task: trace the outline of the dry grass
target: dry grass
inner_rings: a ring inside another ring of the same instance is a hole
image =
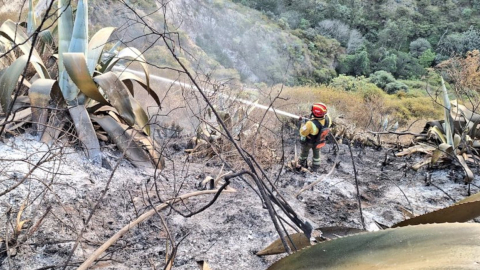
[[[283,109],[296,114],[308,114],[312,102],[322,102],[328,105],[333,118],[342,118],[358,128],[377,131],[387,116],[391,125],[398,120],[400,126],[406,126],[411,122],[418,119],[436,119],[441,118],[443,114],[442,107],[435,104],[431,97],[419,96],[411,96],[403,94],[390,95],[374,90],[367,90],[356,92],[349,92],[324,86],[318,87],[304,87],[284,88],[281,95],[288,100],[278,100],[277,105]]]

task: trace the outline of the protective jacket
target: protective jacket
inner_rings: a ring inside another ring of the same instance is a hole
[[[328,115],[326,115],[322,118],[317,118],[315,117],[306,122],[300,129],[301,141],[314,145],[314,148],[320,148],[324,146],[326,137],[328,135],[330,126],[331,126],[331,121]]]

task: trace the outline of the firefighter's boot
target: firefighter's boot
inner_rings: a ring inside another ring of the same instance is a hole
[[[314,172],[318,172],[320,169],[320,165],[317,165],[313,164],[311,168],[312,171]]]

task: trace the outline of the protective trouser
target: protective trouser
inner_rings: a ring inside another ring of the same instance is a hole
[[[314,150],[313,151],[313,157],[312,166],[319,166],[321,161],[320,156],[320,149],[315,147],[317,146],[313,144],[315,143],[302,142],[301,145],[301,151],[299,159],[300,164],[304,167],[306,167],[307,163],[307,161],[310,149]]]

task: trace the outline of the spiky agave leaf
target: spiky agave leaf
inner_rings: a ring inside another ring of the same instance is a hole
[[[133,81],[137,82],[141,86],[146,90],[148,94],[152,97],[158,106],[160,106],[160,100],[158,96],[151,88],[147,86],[146,81],[146,80],[130,72],[125,71],[123,72],[115,72],[128,88],[132,96],[135,96],[133,85]]]
[[[129,60],[131,61],[140,63],[144,71],[147,88],[150,88],[149,79],[150,74],[149,71],[147,63],[144,56],[143,55],[139,50],[133,47],[127,47],[119,52],[117,56],[111,61],[105,70],[106,71],[110,71],[115,65],[118,61],[122,59]]]
[[[480,201],[480,192],[478,193],[477,193],[473,195],[467,197],[461,200],[454,204],[456,205],[465,203],[470,202]]]
[[[466,183],[470,183],[472,182],[474,178],[474,174],[473,173],[466,163],[464,158],[463,155],[456,155],[457,159],[464,170],[465,174],[464,182]]]
[[[478,254],[480,254],[480,224],[429,224],[391,229],[355,235],[324,242],[302,250],[286,257],[278,261],[268,268],[268,270],[335,269],[387,269],[392,270],[415,269],[429,270],[438,269],[475,269],[478,265]]]
[[[54,39],[52,33],[49,29],[47,29],[42,31],[41,31],[38,36],[41,42],[40,45],[40,53],[42,53],[42,55],[45,51],[46,45],[53,47],[54,43]]]
[[[96,122],[108,133],[110,138],[114,141],[117,146],[136,167],[146,168],[151,166],[149,158],[143,150],[126,131],[117,121],[107,114],[106,116],[92,116],[92,119]]]
[[[294,233],[296,234],[291,234],[287,237],[285,239],[287,242],[291,250],[299,250],[311,245],[309,239],[302,233]],[[285,248],[282,243],[281,239],[277,239],[272,243],[268,246],[262,250],[256,253],[256,255],[260,256],[269,255],[280,254],[286,252]]]
[[[94,80],[102,89],[107,97],[110,103],[119,113],[122,118],[126,121],[128,125],[133,126],[135,123],[135,114],[133,111],[132,105],[130,101],[129,94],[127,88],[114,72],[108,72],[106,73],[95,77]]]
[[[445,136],[446,140],[449,145],[453,146],[453,120],[450,114],[451,108],[450,100],[449,99],[448,94],[443,77],[441,76],[442,87],[443,91],[444,106],[445,116]]]
[[[86,108],[82,105],[75,106],[69,107],[69,112],[71,116],[75,126],[79,139],[84,145],[88,153],[89,158],[96,164],[101,164],[101,155],[100,146],[94,130],[92,123]]]
[[[398,223],[392,226],[392,228],[398,227],[402,227],[412,225],[425,224],[438,223],[461,222],[465,222],[477,217],[480,216],[480,201],[473,201],[464,203],[457,204],[444,208],[422,215],[417,216],[413,218],[408,219]]]
[[[151,135],[151,131],[149,123],[149,119],[148,116],[138,101],[132,97],[129,97],[135,117],[135,122],[146,134],[150,136]]]
[[[453,154],[454,150],[452,146],[446,143],[441,143],[435,150],[432,155],[431,162],[431,164],[435,164],[440,158],[442,155],[447,154]]]
[[[15,44],[17,44],[24,54],[25,55],[29,55],[32,47],[28,37],[18,25],[10,20],[6,20],[0,27],[0,35],[1,35]],[[33,49],[32,55],[32,59],[36,59],[31,63],[41,78],[51,78],[41,58],[36,49]]]
[[[31,0],[29,0],[29,9],[27,17],[27,34],[29,35],[33,34],[34,31],[36,27],[36,21],[35,14],[33,8],[33,1]]]
[[[441,142],[446,144],[448,143],[444,133],[436,126],[431,126],[427,133],[428,136],[435,135]]]
[[[6,69],[2,73],[0,77],[0,105],[4,113],[9,107],[11,102],[13,92],[17,85],[19,79],[27,65],[28,55],[23,55],[17,59]],[[34,63],[39,63],[38,59],[32,55],[31,62]]]
[[[57,30],[58,28],[58,63],[59,81],[60,87],[64,96],[66,100],[72,100],[76,97],[76,93],[68,93],[67,90],[69,82],[68,81],[68,75],[65,70],[63,62],[63,53],[68,52],[71,40],[73,29],[73,14],[71,5],[69,0],[58,0],[58,17],[59,15]]]
[[[98,87],[95,83],[89,72],[84,54],[80,53],[63,53],[64,61],[64,65],[66,70],[72,81],[76,84],[76,88],[88,97],[93,99],[103,104],[107,104],[108,103],[99,91]]]
[[[79,0],[77,6],[71,41],[69,45],[68,52],[75,52],[82,53],[87,55],[88,39],[88,0]]]
[[[336,238],[358,233],[365,232],[365,230],[354,228],[333,226],[335,227],[322,227],[314,230],[318,232],[322,233],[319,237],[315,237],[316,241],[321,242],[327,240],[335,239]],[[288,242],[291,249],[294,250],[296,249],[299,250],[311,245],[309,239],[302,233],[297,233],[293,234],[289,234],[290,238],[285,238]],[[280,238],[274,241],[274,242],[264,249],[256,254],[260,256],[267,255],[271,255],[285,253],[286,251]],[[292,240],[294,245],[292,245]]]
[[[92,77],[101,56],[105,45],[109,39],[112,33],[115,29],[115,27],[106,27],[99,30],[91,39],[88,45],[88,54],[87,61],[88,71]]]

